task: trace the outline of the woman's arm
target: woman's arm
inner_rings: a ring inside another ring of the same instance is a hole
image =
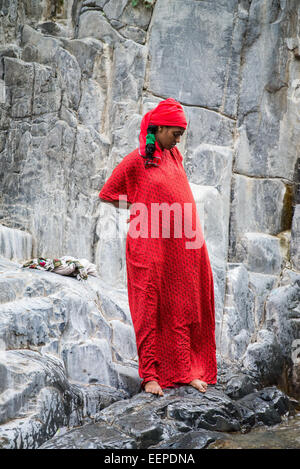
[[[125,156],[121,161],[113,170],[110,176],[103,186],[99,194],[99,197],[102,202],[111,204],[115,207],[129,209],[133,202],[137,188],[136,163],[140,163],[140,158],[136,160],[134,151],[132,153]]]

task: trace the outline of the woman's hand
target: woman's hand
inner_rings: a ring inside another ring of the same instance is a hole
[[[111,200],[101,199],[100,197],[101,202],[102,202],[114,205],[117,208],[124,208],[129,209],[131,205],[131,203],[127,201],[121,200],[120,201],[116,200]]]
[[[130,209],[131,203],[130,203],[127,201],[120,201],[120,202],[115,200],[109,201],[104,199],[100,199],[102,202],[114,205],[117,208],[123,208]],[[126,223],[128,223],[130,222],[130,218],[129,217],[126,221]]]

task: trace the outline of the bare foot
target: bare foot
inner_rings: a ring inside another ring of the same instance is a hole
[[[159,396],[163,396],[164,395],[162,390],[160,386],[157,381],[149,381],[145,383],[145,391],[149,393],[158,394]]]
[[[194,379],[194,380],[189,383],[189,384],[197,389],[201,392],[206,392],[207,388],[207,383],[198,379]]]

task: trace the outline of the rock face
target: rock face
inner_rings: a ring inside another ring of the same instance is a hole
[[[247,394],[254,392],[249,383],[256,382],[258,387],[278,385],[292,395],[300,396],[299,331],[300,274],[299,65],[299,6],[297,0],[212,0],[208,2],[193,0],[140,0],[135,8],[130,0],[85,0],[43,1],[28,0],[24,2],[2,2],[0,32],[0,253],[1,259],[0,324],[3,386],[1,400],[1,444],[5,447],[37,447],[52,436],[59,427],[87,423],[103,406],[136,393],[139,388],[135,342],[127,299],[125,251],[127,212],[99,202],[98,194],[103,184],[123,157],[137,146],[141,116],[162,99],[172,96],[183,104],[189,126],[180,145],[186,170],[197,205],[213,269],[215,289],[217,350],[221,359],[244,374]],[[89,259],[97,265],[100,279],[89,279],[86,285],[48,273],[21,270],[16,263],[38,255],[48,257],[68,255]],[[114,437],[125,445],[143,447],[142,439],[111,426],[111,436],[103,436],[108,446]],[[191,425],[188,431],[194,445],[205,446],[212,436]],[[188,444],[183,431],[180,437],[170,431],[167,436],[169,444]],[[230,392],[239,394],[239,385],[232,379]]]
[[[90,277],[86,282],[80,282],[76,279],[42,271],[22,268],[15,263],[1,259],[0,264],[1,275],[0,283],[0,448],[35,448],[51,437],[60,427],[79,425],[92,420],[97,412],[114,401],[123,399],[139,391],[140,381],[137,371],[137,356],[134,334],[124,291],[110,291],[108,286],[96,278]]]
[[[25,259],[30,258],[33,249],[32,236],[24,231],[8,228],[0,224],[0,256],[9,259]]]

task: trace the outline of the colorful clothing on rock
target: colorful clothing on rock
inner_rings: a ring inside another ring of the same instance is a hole
[[[35,269],[53,272],[62,275],[69,276],[73,276],[80,280],[86,280],[88,277],[88,275],[97,276],[96,266],[85,259],[77,259],[73,257],[69,256],[62,256],[64,257],[52,259],[40,257],[32,259],[24,263],[21,267],[26,267],[30,268]]]

